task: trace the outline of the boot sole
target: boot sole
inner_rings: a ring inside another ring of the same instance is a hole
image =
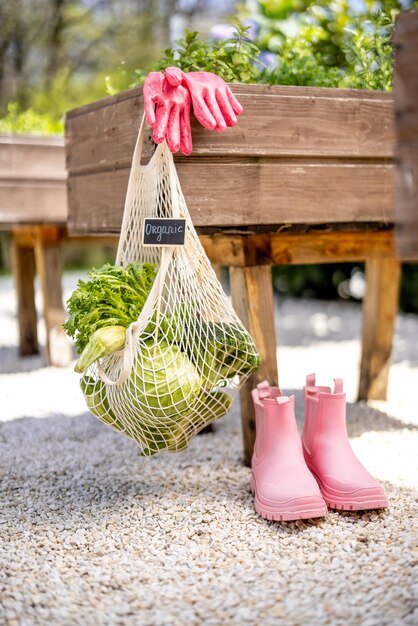
[[[388,508],[388,499],[384,497],[380,496],[373,497],[371,494],[363,495],[359,494],[355,497],[350,498],[342,494],[330,494],[324,486],[322,482],[315,472],[308,466],[318,484],[322,495],[327,505],[330,509],[341,510],[354,511],[378,509]]]
[[[289,509],[284,509],[286,510],[266,506],[265,504],[260,504],[255,493],[255,488],[252,476],[251,478],[250,484],[251,492],[255,495],[254,502],[256,512],[263,518],[272,521],[286,521],[310,519],[321,517],[325,517],[327,514],[327,510],[326,503],[314,502],[301,504],[298,506],[296,505]]]

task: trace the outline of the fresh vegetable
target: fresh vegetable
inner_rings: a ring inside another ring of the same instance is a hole
[[[196,369],[187,356],[177,346],[169,344],[165,341],[156,342],[149,340],[139,345],[134,363],[128,381],[132,394],[133,401],[142,415],[151,417],[154,424],[171,425],[173,418],[178,420],[189,412],[197,398],[201,387],[201,379]]]
[[[174,434],[175,443],[167,448],[169,452],[178,452],[186,448],[189,444],[192,436],[196,434],[209,423],[214,421],[224,416],[230,409],[233,401],[231,396],[227,393],[222,391],[214,391],[207,395],[203,392],[188,418],[188,431],[183,427],[183,432],[179,432]],[[191,429],[190,425],[194,426]]]
[[[165,445],[160,447],[166,449],[170,452],[178,452],[187,448],[193,436],[196,434],[210,422],[217,420],[226,414],[229,410],[232,404],[232,398],[228,393],[221,391],[215,391],[209,394],[201,392],[194,406],[186,417],[179,421],[165,438]],[[141,453],[142,456],[152,456],[158,452],[160,448],[155,442],[151,442],[149,446],[143,449]],[[161,429],[158,430],[160,435]]]
[[[89,376],[81,377],[80,386],[86,401],[87,406],[92,414],[115,429],[129,436],[125,429],[114,413],[111,409],[106,394],[106,389],[104,384],[100,379],[96,380]]]
[[[132,263],[123,268],[107,264],[99,269],[92,269],[89,273],[91,280],[87,281],[79,280],[77,287],[67,302],[69,317],[64,326],[68,335],[75,339],[77,351],[80,355],[88,343],[91,336],[97,329],[109,326],[120,326],[127,328],[131,322],[136,321],[145,303],[157,273],[157,268],[155,264]]]
[[[125,343],[125,328],[122,326],[109,326],[100,328],[93,333],[76,364],[75,371],[79,373],[83,372],[94,362],[99,358],[109,355],[123,348]]]
[[[162,450],[178,451],[187,447],[192,437],[208,423],[222,417],[230,408],[232,401],[231,395],[213,388],[225,385],[227,379],[233,379],[236,375],[250,372],[259,365],[260,358],[250,336],[239,323],[205,321],[196,314],[194,303],[179,303],[173,313],[163,312],[158,316],[154,313],[136,344],[133,364],[126,382],[110,388],[99,378],[86,375],[80,383],[90,411],[101,420],[136,441],[141,447],[143,456],[151,456]],[[124,268],[107,265],[98,270],[91,270],[89,282],[80,281],[68,303],[70,315],[65,325],[68,334],[75,338],[80,357],[75,370],[83,373],[93,362],[124,349],[126,329],[130,323],[137,320],[152,287],[157,271],[155,265],[134,263]],[[105,360],[102,365],[105,370],[109,363]]]
[[[189,357],[196,366],[204,381],[206,390],[209,391],[219,384],[222,380],[253,371],[259,367],[261,359],[251,337],[245,329],[236,323],[218,322],[206,322],[202,320],[194,321],[193,330],[186,341],[180,342],[180,346],[186,351]],[[200,350],[196,354],[196,346],[200,346]]]
[[[260,356],[250,336],[245,329],[236,324],[232,323],[216,322],[218,323],[207,322],[208,335],[211,339],[208,343],[207,349],[204,356],[204,376],[215,383],[221,378],[229,378],[234,377],[237,373],[244,374],[249,372],[259,367],[261,361]]]

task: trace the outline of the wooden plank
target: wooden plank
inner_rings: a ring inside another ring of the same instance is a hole
[[[222,263],[229,266],[246,266],[266,264],[278,265],[289,264],[308,264],[361,261],[367,258],[391,258],[395,256],[394,234],[392,230],[361,232],[349,231],[324,232],[315,230],[308,232],[289,233],[285,231],[274,234],[227,235],[201,236],[200,239],[207,255],[212,263]]]
[[[66,235],[66,231],[65,227],[49,225],[18,225],[13,227],[13,235],[15,240],[22,246],[35,248],[36,244],[40,242],[44,245],[58,244],[63,240]]]
[[[395,99],[396,141],[395,156],[396,160],[395,193],[397,232],[397,245],[400,256],[418,259],[418,74],[417,70],[418,62],[418,11],[410,11],[399,15],[396,21],[394,40],[395,46]]]
[[[13,136],[0,136],[0,179],[15,180],[30,180],[65,181],[66,177],[65,155],[64,138],[38,138],[32,141],[28,138],[17,138]]]
[[[395,252],[393,229],[392,230],[357,232],[317,232],[288,234],[282,233],[273,236],[271,246],[271,253],[272,263],[277,265],[286,264],[307,264],[362,261],[367,258],[394,258]]]
[[[232,163],[224,159],[206,161],[202,159],[189,164],[179,163],[177,168],[183,191],[196,228],[255,225],[260,224],[306,224],[366,221],[393,222],[392,189],[392,178],[393,166],[389,164],[358,164],[336,163],[329,164],[289,163],[274,160],[255,162],[250,159]],[[70,210],[68,228],[72,234],[116,233],[120,231],[129,170],[123,169],[113,172],[69,177],[68,192]]]
[[[401,267],[399,261],[392,259],[373,259],[366,262],[366,276],[367,290],[363,305],[362,356],[358,400],[386,400],[388,379],[395,322],[398,308],[399,289],[401,274]]]
[[[43,311],[46,328],[47,344],[47,357],[49,365],[66,366],[72,361],[72,349],[62,326],[67,316],[63,305],[61,281],[62,269],[60,247],[58,243],[45,243],[40,229],[38,238],[35,247],[36,266],[40,281],[43,299]]]
[[[390,165],[353,165],[339,164],[325,165],[269,163],[231,163],[220,162],[194,163],[192,170],[179,164],[178,171],[185,196],[196,226],[212,226],[293,223],[321,223],[344,221],[392,221],[393,217],[390,192],[392,182]],[[123,201],[126,191],[128,172],[121,170],[110,177],[105,174],[71,178],[69,184],[69,196],[77,216],[77,208],[87,223],[89,218],[87,212],[93,213],[93,229],[119,231]],[[79,230],[76,226],[70,217],[70,229]],[[102,189],[103,193],[97,195],[96,188]]]
[[[278,384],[273,294],[271,266],[256,266],[246,268],[230,267],[231,292],[233,305],[238,315],[251,334],[261,354],[262,363],[259,369],[251,375],[240,390],[240,399],[244,446],[244,461],[246,465],[250,465],[255,438],[255,418],[251,392],[255,385],[265,379],[269,380],[270,384],[274,385]]]
[[[24,223],[65,223],[67,219],[67,207],[65,153],[63,137],[31,137],[8,135],[0,135],[0,228],[10,228],[13,224]]]
[[[393,98],[380,92],[364,92],[360,95],[358,91],[332,90],[281,87],[266,90],[263,86],[242,85],[235,90],[244,108],[244,112],[237,125],[223,133],[214,133],[203,128],[194,120],[192,129],[194,145],[193,157],[210,156],[314,156],[368,158],[391,158],[393,154]],[[68,113],[66,126],[67,148],[67,165],[71,174],[130,166],[133,149],[142,113],[142,91],[133,90],[132,95],[121,100],[106,99],[101,106],[80,108],[75,116]],[[152,151],[149,132],[145,146],[145,152],[148,159]]]
[[[284,93],[288,95],[313,97],[318,96],[333,99],[337,92],[338,97],[362,100],[376,99],[383,100],[392,100],[392,94],[382,91],[369,91],[361,89],[341,89],[329,88],[325,88],[298,86],[286,86],[258,84],[228,83],[235,95],[251,94],[258,96],[265,94],[270,95],[281,95]],[[88,104],[72,109],[66,113],[66,121],[103,108],[106,108],[121,102],[142,96],[142,87],[136,87],[114,95],[106,97]]]
[[[0,180],[0,228],[6,228],[14,224],[41,223],[64,224],[67,219],[67,197],[65,181],[30,181]]]
[[[39,353],[37,330],[37,317],[35,303],[35,293],[34,289],[35,267],[34,251],[32,247],[28,247],[22,246],[16,237],[12,236],[12,251],[13,271],[17,296],[17,312],[19,332],[20,355],[24,356]]]

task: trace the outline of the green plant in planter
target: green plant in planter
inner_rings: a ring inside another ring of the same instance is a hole
[[[258,45],[262,51],[276,54],[276,66],[271,71],[263,72],[259,82],[325,87],[338,87],[391,90],[392,86],[393,62],[393,52],[391,40],[396,16],[402,9],[418,8],[418,2],[410,0],[364,1],[361,11],[355,9],[353,4],[344,0],[248,0],[240,7],[239,18],[253,21],[258,30]]]
[[[257,45],[250,41],[246,36],[248,28],[237,24],[235,33],[232,38],[214,42],[206,42],[199,38],[199,32],[186,30],[185,37],[176,42],[178,48],[174,50],[170,48],[166,50],[160,61],[144,70],[136,70],[134,74],[134,82],[132,86],[143,83],[149,71],[162,71],[168,67],[173,66],[179,67],[184,71],[202,71],[213,72],[228,82],[256,83],[260,75],[260,67],[257,61],[260,51]]]

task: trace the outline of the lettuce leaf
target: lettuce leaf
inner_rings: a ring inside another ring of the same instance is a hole
[[[65,323],[64,328],[68,335],[75,340],[77,352],[81,354],[88,342],[91,335],[98,329],[107,326],[118,326],[128,327],[131,322],[136,321],[145,303],[157,273],[157,265],[148,263],[144,264],[136,262],[123,267],[107,264],[98,269],[92,269],[88,273],[91,280],[87,281],[79,280],[76,289],[67,302],[69,317]]]

